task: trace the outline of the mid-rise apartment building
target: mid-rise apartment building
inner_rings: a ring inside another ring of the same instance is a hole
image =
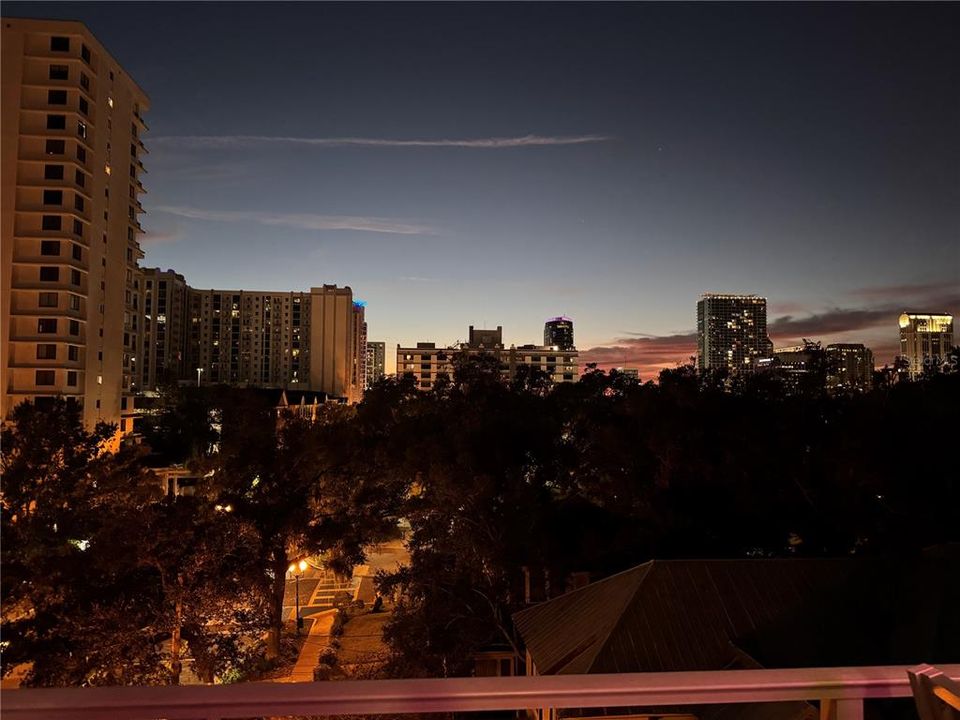
[[[379,341],[368,341],[366,344],[366,365],[365,369],[366,379],[366,387],[368,388],[385,376],[385,342]]]
[[[859,343],[837,343],[826,346],[827,375],[826,379],[828,392],[833,394],[845,392],[864,392],[870,390],[873,386],[874,360],[872,350]]]
[[[144,146],[141,139],[146,127],[142,117],[150,102],[143,91],[82,23],[78,22],[4,18],[2,32],[2,198],[0,284],[0,369],[3,418],[22,400],[42,402],[59,394],[81,402],[88,427],[101,420],[116,423],[122,433],[133,429],[133,395],[139,388],[141,281],[138,260],[143,256],[139,244]]]
[[[353,302],[351,288],[324,284],[307,292],[268,292],[233,290],[201,290],[188,288],[188,327],[186,333],[186,379],[194,376],[199,384],[227,384],[318,391],[353,403],[362,398],[363,363],[356,360],[359,347],[366,347],[362,307],[358,310]]]
[[[158,268],[144,268],[141,284],[143,297],[142,332],[141,386],[146,389],[152,389],[165,382],[176,382],[188,373],[185,357],[189,306],[188,287],[183,276],[171,270],[162,271]]]
[[[456,360],[463,356],[492,355],[500,361],[504,378],[510,380],[516,377],[518,369],[524,366],[539,370],[547,375],[555,383],[577,381],[579,376],[578,355],[576,349],[562,350],[555,346],[528,345],[504,347],[502,336],[502,326],[492,329],[479,329],[469,326],[468,342],[439,349],[435,342],[419,342],[413,347],[397,347],[397,372],[398,376],[413,375],[420,390],[431,390],[440,377],[453,378]]]
[[[923,373],[925,366],[938,365],[944,362],[953,348],[953,316],[947,313],[911,312],[903,312],[899,318],[900,340],[900,355],[907,363],[907,369],[910,379],[915,379]]]
[[[698,358],[698,367],[701,371],[709,369],[725,369],[733,371],[744,371],[755,367],[759,359],[771,357],[772,345],[767,334],[767,299],[756,295],[708,293],[701,296],[697,306]]]

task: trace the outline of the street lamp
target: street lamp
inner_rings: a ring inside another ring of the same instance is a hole
[[[197,387],[199,388],[201,384],[201,375],[203,371],[203,368],[196,368],[197,378]]]
[[[303,621],[300,615],[299,596],[299,580],[301,575],[309,565],[305,560],[301,560],[297,563],[292,563],[289,567],[287,571],[295,577],[295,604],[296,626],[296,635],[300,636],[300,631],[303,625]]]

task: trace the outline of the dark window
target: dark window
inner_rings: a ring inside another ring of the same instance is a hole
[[[74,244],[72,247],[72,258],[78,261],[82,261],[82,246]]]
[[[137,149],[135,144],[131,143],[130,148],[130,152],[131,156],[135,158],[137,154]]]
[[[79,336],[80,332],[80,326],[79,321],[75,320],[69,320],[69,334],[73,336]]]
[[[50,43],[50,50],[58,52],[67,52],[70,48],[70,40],[68,37],[56,36],[52,36]]]
[[[85,186],[85,174],[79,170],[75,170],[75,182],[78,186],[83,187]]]
[[[41,292],[39,295],[39,299],[38,303],[39,307],[58,307],[58,294],[54,292]]]
[[[47,155],[59,155],[65,153],[65,141],[63,140],[47,139],[45,149]]]
[[[82,237],[83,233],[83,225],[81,221],[75,219],[73,222],[73,233],[78,236]]]
[[[56,129],[61,130],[66,128],[66,115],[60,115],[48,114],[46,120],[46,125],[47,129]]]
[[[131,178],[135,178],[136,176],[136,169],[135,165],[131,164],[129,173]]]
[[[77,371],[67,371],[67,385],[72,387],[77,385],[78,375]]]
[[[54,80],[67,80],[69,77],[69,67],[66,65],[49,65],[49,79]]]
[[[51,386],[55,384],[55,370],[36,370],[35,383],[38,386]]]
[[[65,105],[67,102],[67,92],[64,90],[48,90],[48,104],[55,105]]]
[[[70,310],[80,311],[80,297],[76,295],[70,295]]]
[[[60,256],[60,241],[56,240],[43,240],[41,243],[41,255],[46,256]]]
[[[68,359],[71,361],[75,361],[79,360],[79,347],[71,345],[72,346],[68,346]]]
[[[71,269],[71,284],[78,287],[81,283],[81,274],[79,270],[75,269]]]
[[[53,266],[40,266],[40,280],[47,282],[55,282],[59,280],[59,267]]]
[[[42,318],[38,320],[38,334],[56,334],[57,330],[57,320],[52,318]]]
[[[85,73],[80,73],[80,84],[85,90],[89,90],[90,84],[89,77],[84,74]]]
[[[84,147],[77,145],[77,159],[82,162],[86,163],[86,151]]]
[[[81,97],[78,103],[79,110],[84,114],[88,114],[89,108],[88,102],[85,98]]]
[[[36,359],[55,360],[57,356],[57,346],[54,344],[38,344],[36,347]]]
[[[89,49],[86,45],[81,45],[81,57],[85,62],[90,63],[91,59],[91,53]]]
[[[60,230],[62,226],[62,217],[55,215],[44,215],[42,218],[42,230]]]
[[[49,164],[45,166],[44,175],[46,179],[64,179],[64,165],[51,165]]]
[[[63,192],[60,190],[43,190],[43,205],[62,205],[63,201]]]
[[[78,211],[83,211],[85,206],[85,202],[83,197],[75,194],[75,209],[80,210]]]

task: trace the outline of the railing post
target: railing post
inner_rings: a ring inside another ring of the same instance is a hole
[[[825,699],[821,700],[820,709],[820,720],[863,720],[864,716],[863,698],[855,698],[853,699]]]

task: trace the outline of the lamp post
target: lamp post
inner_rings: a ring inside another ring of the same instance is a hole
[[[292,563],[287,570],[295,577],[295,606],[296,628],[296,635],[299,636],[303,623],[300,615],[299,596],[299,580],[301,575],[306,569],[308,564],[305,560],[301,560],[297,563]]]

